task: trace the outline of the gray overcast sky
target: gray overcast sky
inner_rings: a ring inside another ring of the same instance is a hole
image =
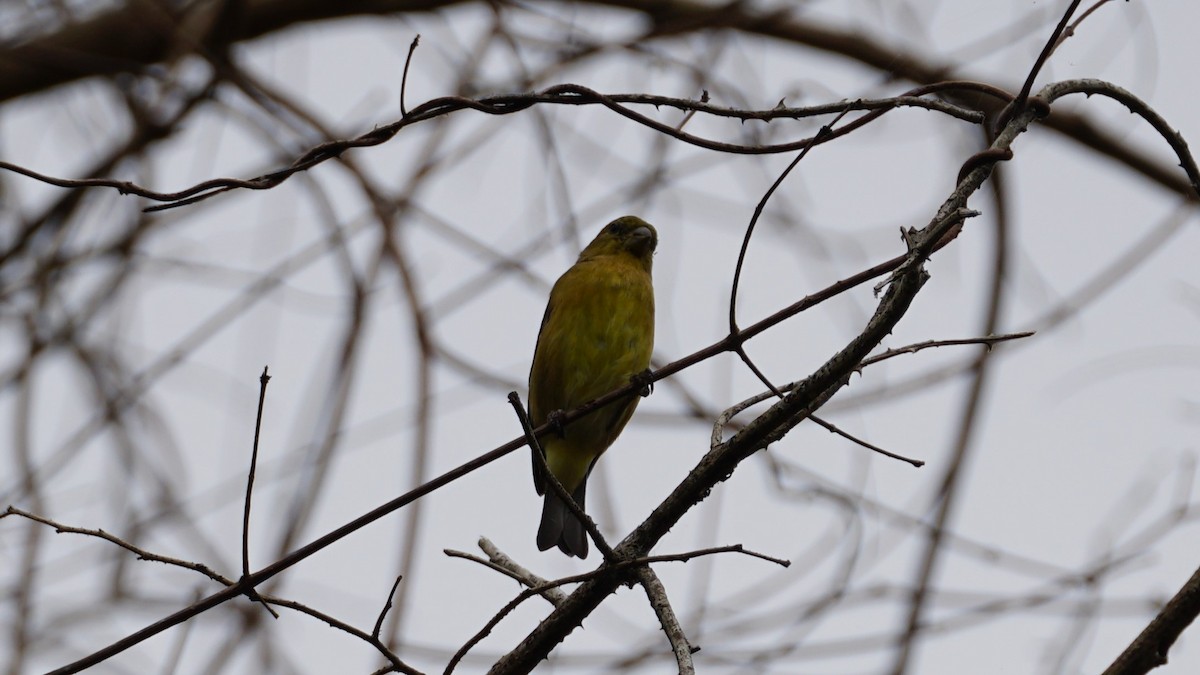
[[[404,285],[393,267],[378,260],[381,230],[353,172],[330,161],[270,191],[240,191],[153,217],[113,301],[89,327],[87,342],[130,377],[150,373],[126,429],[96,432],[95,382],[67,350],[38,360],[28,400],[17,385],[0,389],[0,420],[30,419],[28,443],[0,434],[0,499],[65,523],[123,534],[145,527],[140,545],[238,576],[242,496],[260,369],[271,367],[252,535],[252,568],[352,519],[419,482],[486,452],[518,434],[505,392],[522,391],[548,287],[605,221],[633,212],[658,226],[656,363],[670,362],[724,337],[736,251],[756,203],[794,154],[764,157],[719,154],[672,141],[600,107],[542,106],[510,117],[462,111],[347,155],[380,194],[405,198],[403,216],[393,224],[440,355],[428,367],[430,398],[420,396],[421,363]],[[1040,330],[1036,337],[1000,348],[992,363],[927,621],[910,673],[1100,672],[1200,561],[1195,521],[1200,301],[1196,216],[1164,189],[1039,126],[1020,138],[1002,171],[1010,252],[998,332]],[[863,439],[928,463],[920,469],[882,458],[807,423],[741,467],[657,546],[656,554],[731,543],[794,562],[788,569],[736,555],[657,567],[706,672],[886,673],[916,570],[940,478],[948,468],[970,382],[960,371],[979,347],[949,347],[912,354],[866,369],[826,407],[823,417]],[[233,48],[243,71],[348,137],[399,118],[400,77],[410,39],[420,32],[406,96],[409,108],[440,95],[512,93],[569,81],[600,90],[694,97],[707,88],[716,104],[757,109],[896,95],[909,87],[847,59],[746,33],[720,31],[607,48],[559,65],[565,45],[625,44],[646,28],[640,16],[597,7],[536,3],[494,11],[470,3],[435,14],[309,24]],[[480,535],[548,579],[594,569],[596,555],[583,563],[533,546],[539,510],[526,452],[517,452],[423,499],[417,520],[395,513],[282,575],[268,590],[369,629],[395,576],[404,570],[399,655],[432,673],[519,590],[509,579],[441,551],[474,549]],[[924,226],[953,188],[958,166],[983,143],[970,126],[927,110],[901,109],[841,141],[813,149],[768,205],[749,250],[737,314],[742,326],[903,250],[898,228]],[[27,656],[28,673],[59,666],[166,615],[217,586],[193,574],[125,559],[101,542],[45,532],[37,547],[39,630],[60,633]],[[660,383],[593,475],[589,510],[611,542],[619,540],[659,503],[708,449],[712,418],[690,419],[688,401],[713,414],[763,389],[740,361],[726,354]],[[798,2],[794,17],[856,31],[954,68],[953,75],[1017,88],[1066,2],[855,2]],[[1200,4],[1121,2],[1102,6],[1054,56],[1038,82],[1090,77],[1116,83],[1148,102],[1189,142],[1200,137],[1195,70]],[[140,166],[107,173],[167,191],[219,176],[250,177],[285,165],[319,140],[296,113],[258,105],[228,84]],[[0,158],[47,174],[77,177],[129,130],[113,86],[87,81],[8,103],[0,112]],[[926,266],[932,277],[884,349],[926,340],[977,337],[984,325],[1000,208],[986,188],[971,201],[982,214]],[[861,330],[876,302],[868,283],[747,343],[753,360],[779,384],[806,376]],[[622,590],[555,651],[554,672],[599,672],[647,650],[640,672],[666,672],[674,666],[642,592]],[[236,651],[221,672],[369,672],[382,663],[368,646],[287,610],[255,628],[287,649]],[[203,672],[244,629],[228,609],[204,616],[184,639],[178,628],[110,661],[94,672],[147,672],[182,648],[179,673]],[[97,191],[61,237],[66,250],[102,249],[145,202]],[[1177,162],[1149,126],[1111,101],[1074,96],[1055,107],[1087,116],[1168,166]],[[28,353],[18,318],[39,302],[19,268],[0,269],[5,298],[0,370],[11,375]],[[811,134],[815,122],[728,122],[696,115],[687,131],[735,143],[783,142]],[[85,309],[112,274],[101,259],[74,267],[41,317],[47,327]],[[470,654],[459,672],[479,672],[527,635],[549,606],[532,600],[501,622]],[[4,224],[12,229],[63,193],[14,175],[4,175]],[[20,583],[28,524],[0,520],[0,571],[9,594]],[[122,569],[143,597],[88,620],[78,615],[105,603],[113,569]],[[350,279],[363,280],[364,321],[350,371],[339,365],[354,300]],[[1200,671],[1198,638],[1185,632],[1163,674]],[[24,455],[54,470],[34,500],[19,483]],[[195,87],[209,66],[190,58],[173,65],[171,80]],[[130,94],[168,103],[175,94],[140,80]],[[1138,245],[1150,251],[1130,272],[1109,269]],[[1061,320],[1056,313],[1110,280],[1113,286]],[[835,589],[844,594],[816,619],[804,614]],[[1088,570],[1116,563],[1096,587],[1078,582]],[[674,127],[681,112],[638,108]],[[312,469],[330,436],[333,455],[326,469]],[[285,534],[298,509],[312,509],[291,539]],[[747,656],[766,646],[783,652],[762,664]],[[344,373],[353,372],[343,411],[336,402]],[[420,413],[428,415],[426,457],[420,457]],[[0,620],[17,626],[17,607],[6,602]],[[53,457],[85,439],[61,466]]]

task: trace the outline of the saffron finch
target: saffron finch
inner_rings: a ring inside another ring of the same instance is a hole
[[[608,223],[578,257],[578,261],[555,282],[542,321],[529,378],[529,413],[535,427],[545,423],[556,411],[568,411],[624,385],[649,368],[654,337],[654,300],[651,271],[658,236],[654,227],[637,217],[625,216]],[[547,466],[580,508],[584,509],[587,479],[597,460],[617,438],[632,415],[640,397],[633,395],[616,401],[542,437],[541,442]],[[587,558],[588,537],[582,524],[546,482],[538,462],[534,462],[534,482],[539,495],[545,495],[537,542],[540,551],[556,546],[566,555]]]

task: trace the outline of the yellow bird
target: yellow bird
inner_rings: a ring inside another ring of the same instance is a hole
[[[578,261],[555,282],[542,321],[529,378],[529,413],[534,426],[544,424],[554,411],[568,411],[624,385],[649,368],[654,337],[654,301],[651,271],[658,233],[651,225],[636,217],[625,216],[610,222],[580,254]],[[546,464],[580,508],[584,507],[587,478],[600,455],[614,442],[634,412],[640,397],[632,396],[610,404],[541,438]],[[535,460],[534,481],[538,494],[545,495],[537,542],[542,551],[557,545],[566,555],[587,558],[589,540],[583,526],[551,489]]]

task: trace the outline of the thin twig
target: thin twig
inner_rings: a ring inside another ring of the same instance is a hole
[[[746,229],[736,262],[734,274],[731,284],[731,291],[728,316],[728,325],[730,336],[735,336],[739,334],[736,316],[737,300],[741,277],[750,241],[760,217],[767,203],[786,178],[812,148],[824,138],[833,134],[833,126],[849,112],[849,108],[843,108],[832,121],[821,127],[817,134],[813,136],[810,143],[804,146],[795,158],[790,162],[766,191],[756,205]],[[771,382],[749,357],[742,343],[738,341],[735,351],[756,377],[780,399],[785,395],[777,388]]]
[[[259,379],[260,383],[260,393],[258,401],[255,429],[252,450],[251,462],[248,473],[244,504],[242,542],[242,575],[246,577],[250,573],[248,541],[249,537],[251,506],[253,489],[258,459],[258,454],[266,391],[269,380],[268,367],[265,365]]]
[[[859,366],[860,370],[868,366],[900,355],[915,353],[922,350],[935,347],[978,344],[992,345],[996,343],[1033,336],[1034,331],[1027,331],[1000,335],[973,338],[938,340],[930,340],[891,349],[863,360]],[[775,396],[774,392],[766,391],[746,399],[724,410],[714,421],[710,444],[714,447],[723,442],[721,431],[729,424],[733,417],[750,407]],[[796,387],[800,382],[790,382],[782,386],[786,391]],[[874,446],[865,445],[874,450]]]
[[[379,614],[376,621],[371,634],[372,638],[379,640],[383,622],[388,612],[391,608],[396,591],[403,579],[403,575],[397,575],[396,579],[393,584],[390,590],[384,605]]]
[[[258,460],[258,453],[266,390],[270,377],[266,365],[259,378],[260,384],[260,394],[258,402],[255,428],[250,468],[249,467],[244,503],[242,542],[242,579],[248,577],[250,573],[249,556],[249,538],[252,495]],[[263,607],[277,620],[280,616],[259,597],[253,587],[248,587],[247,593],[248,597],[261,603]]]
[[[678,125],[675,127],[676,131],[682,131],[685,126],[690,122],[697,112],[697,109],[693,108],[694,109],[687,110]],[[700,104],[707,104],[710,100],[710,95],[708,90],[704,89],[699,100]]]
[[[573,515],[585,528],[606,560],[612,560],[612,550],[594,522],[575,501],[558,479],[550,470],[547,464],[544,451],[541,447],[532,424],[518,393],[512,390],[507,397],[517,415],[533,456],[533,461],[538,467],[549,489],[554,490],[555,494],[566,505]]]
[[[485,537],[480,537],[477,544],[486,554],[490,562],[500,567],[506,571],[517,575],[523,583],[530,587],[547,584],[547,580],[543,578],[522,566],[505,554],[493,543]],[[544,595],[551,603],[556,605],[565,599],[565,594],[558,588],[548,589]]]
[[[236,586],[237,582],[218,573],[206,565],[161,555],[136,546],[119,537],[99,529],[89,529],[65,525],[51,519],[31,513],[10,505],[0,517],[17,516],[51,527],[58,533],[78,534],[103,539],[135,554],[138,559],[161,563],[197,572],[226,587]]]
[[[629,109],[625,104],[665,106],[743,120],[797,119],[844,110],[872,111],[841,131],[848,132],[878,118],[886,112],[903,107],[917,107],[942,112],[960,120],[978,124],[983,115],[938,100],[922,98],[922,94],[955,89],[978,91],[1003,97],[1008,96],[983,83],[956,82],[922,86],[901,96],[884,99],[854,101],[801,108],[775,108],[767,110],[740,110],[685,99],[639,94],[605,95],[582,86],[570,84],[556,85],[540,92],[474,99],[452,96],[433,99],[410,111],[400,120],[374,129],[354,138],[326,142],[313,147],[286,167],[250,179],[220,178],[206,180],[179,191],[167,192],[152,190],[131,182],[105,178],[67,179],[46,175],[9,162],[0,161],[0,168],[52,185],[66,188],[105,187],[161,203],[143,210],[150,212],[190,205],[234,189],[266,190],[274,188],[295,174],[342,155],[346,150],[375,146],[387,142],[405,127],[462,110],[474,110],[494,115],[512,114],[540,104],[573,105],[602,105],[633,121],[697,147],[730,153],[760,155],[795,151],[813,142],[811,138],[776,145],[750,146],[715,141],[689,134]]]
[[[919,468],[925,465],[925,461],[907,457],[894,453],[856,437],[815,415],[811,414],[808,417],[815,423],[829,431],[863,447],[890,458],[905,462],[915,467]]]
[[[286,607],[313,617],[336,629],[340,630],[367,643],[373,647],[390,662],[391,667],[382,672],[398,671],[409,675],[422,675],[421,671],[415,669],[405,663],[378,638],[378,625],[375,632],[369,635],[361,630],[330,615],[295,601],[267,595],[263,596],[263,600],[277,606]]]
[[[400,93],[400,108],[402,118],[407,117],[407,112],[405,100],[409,70],[415,50],[419,44],[421,34],[417,34],[410,44],[403,69]]]
[[[1036,331],[1023,331],[1011,333],[972,338],[937,340],[930,340],[887,350],[877,355],[868,358],[863,361],[860,367],[866,367],[897,356],[914,353],[926,349],[947,346],[958,346],[976,344],[984,344],[990,349],[997,343],[1026,338],[1035,335]]]
[[[514,569],[505,564],[469,553],[452,549],[442,549],[445,555],[472,561],[502,574],[531,589],[545,586],[549,582],[541,577],[533,574],[524,568],[519,566]],[[567,597],[560,589],[546,586],[540,594],[554,606],[558,606]]]
[[[1071,3],[1061,17],[1059,22],[1042,49],[1030,70],[1017,97],[1005,107],[995,121],[994,128],[998,129],[1004,127],[1015,114],[1024,110],[1029,102],[1029,97],[1034,83],[1048,59],[1058,46],[1071,17],[1082,0],[1071,0]]]

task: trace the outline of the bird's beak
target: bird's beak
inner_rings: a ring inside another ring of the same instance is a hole
[[[653,251],[655,243],[652,233],[649,228],[643,226],[635,229],[628,234],[628,248],[633,251],[638,255],[643,255]]]

